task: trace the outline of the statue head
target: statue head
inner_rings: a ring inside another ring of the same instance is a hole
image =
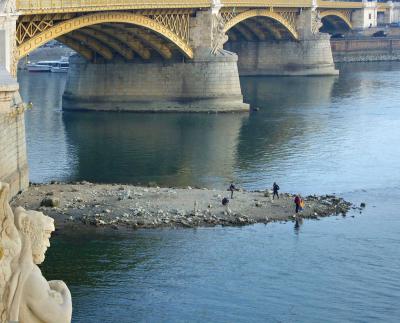
[[[49,240],[52,232],[55,230],[54,224],[54,220],[50,217],[46,216],[41,212],[33,211],[28,211],[21,207],[18,207],[15,211],[15,223],[21,234],[25,236],[25,239],[29,239],[31,243],[33,263],[40,264],[44,261],[45,257],[45,253],[50,244]]]

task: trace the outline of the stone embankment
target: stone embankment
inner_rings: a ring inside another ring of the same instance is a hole
[[[400,61],[400,36],[395,37],[380,37],[376,38],[372,37],[347,38],[341,39],[331,39],[331,44],[334,62],[337,63],[362,62],[392,61]]]
[[[73,184],[53,184],[31,185],[29,189],[14,199],[12,205],[41,211],[55,219],[56,227],[61,228],[66,227],[90,226],[118,228],[125,227],[133,228],[192,227],[226,225],[232,226],[275,221],[284,221],[296,219],[294,211],[293,195],[285,193],[280,195],[280,199],[273,200],[270,191],[251,191],[240,190],[235,192],[227,207],[221,204],[223,197],[230,197],[230,192],[221,190],[209,189],[194,189],[190,187],[183,189],[174,188],[142,187],[128,185],[102,184],[94,184],[84,182]],[[297,218],[316,218],[337,214],[345,215],[351,207],[351,203],[333,195],[317,196],[313,195],[305,197],[305,207]]]

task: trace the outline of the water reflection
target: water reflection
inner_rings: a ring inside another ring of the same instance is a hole
[[[49,250],[46,257],[46,263],[51,263],[54,267],[50,270],[45,267],[49,276],[48,279],[56,279],[62,276],[65,281],[81,288],[96,287],[100,288],[109,285],[110,281],[114,280],[114,273],[122,274],[134,270],[138,270],[141,264],[150,262],[151,258],[162,246],[162,238],[155,236],[152,238],[146,238],[139,236],[126,235],[120,232],[103,232],[92,230],[89,228],[74,232],[70,231],[61,237],[55,236],[52,240],[52,246]],[[64,250],[62,257],[55,250]]]
[[[294,231],[297,236],[300,232],[300,229],[303,224],[303,219],[301,218],[296,218],[295,220],[294,227]]]
[[[240,143],[238,149],[240,157],[241,168],[250,168],[259,166],[260,162],[267,164],[279,163],[281,159],[286,158],[292,154],[285,149],[295,140],[300,140],[309,133],[315,133],[326,126],[326,120],[321,119],[317,124],[314,118],[310,118],[309,114],[329,106],[332,99],[332,91],[337,77],[284,77],[280,78],[264,77],[247,77],[241,79],[241,84],[245,97],[246,102],[250,103],[252,107],[257,107],[261,110],[251,114],[249,121],[242,127],[240,135]],[[303,148],[292,146],[293,151]]]
[[[66,136],[69,146],[73,148],[77,161],[76,178],[104,182],[119,182],[142,183],[155,182],[159,184],[179,186],[190,185],[206,185],[213,181],[217,183],[234,177],[234,169],[237,162],[237,151],[238,139],[242,125],[248,114],[197,115],[177,114],[152,114],[73,112],[65,112],[62,118],[66,131]]]
[[[33,102],[33,108],[25,113],[26,136],[29,168],[30,170],[30,180],[33,182],[47,182],[53,180],[67,180],[73,177],[75,165],[74,154],[70,154],[70,150],[67,146],[64,124],[61,118],[61,98],[64,88],[66,79],[65,75],[56,73],[30,73],[26,71],[18,71],[18,79],[20,87],[20,92],[25,102]]]

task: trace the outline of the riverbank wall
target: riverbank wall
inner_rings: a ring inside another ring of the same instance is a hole
[[[387,61],[396,61],[400,60],[400,38],[384,37],[375,38],[370,37],[366,38],[346,39],[331,39],[331,44],[334,62],[336,63],[351,62],[364,62]]]

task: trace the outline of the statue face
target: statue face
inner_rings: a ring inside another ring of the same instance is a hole
[[[32,242],[32,250],[33,262],[36,264],[40,264],[44,261],[46,252],[48,247],[50,246],[50,242],[49,240],[51,235],[51,231],[45,230],[44,230],[41,235],[39,233],[36,238],[35,236]]]
[[[45,253],[50,245],[50,240],[51,232],[54,231],[54,220],[40,212],[31,211],[32,213],[30,214],[32,223],[33,230],[32,235],[32,252],[33,260],[35,264],[39,264],[43,262],[45,258]]]
[[[34,264],[40,264],[44,261],[45,257],[45,253],[50,244],[49,240],[52,232],[55,230],[54,225],[54,220],[40,212],[34,211],[27,211],[21,207],[16,209],[15,214],[21,230],[31,242],[32,254]]]

